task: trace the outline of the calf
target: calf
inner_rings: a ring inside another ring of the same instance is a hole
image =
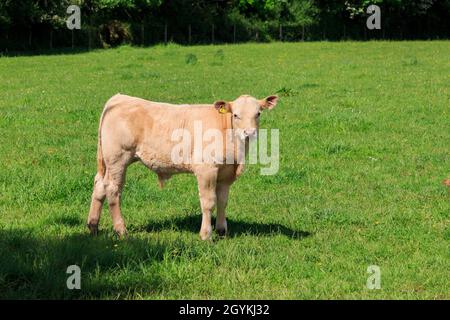
[[[120,211],[120,197],[127,167],[134,162],[139,161],[157,174],[161,185],[175,173],[193,173],[197,178],[202,214],[200,237],[204,240],[212,238],[211,213],[217,203],[216,229],[219,235],[225,235],[227,231],[225,212],[230,187],[243,170],[243,163],[239,160],[248,149],[242,146],[248,146],[248,139],[256,136],[259,125],[259,118],[261,111],[275,107],[278,97],[272,96],[259,100],[247,95],[241,96],[232,102],[218,101],[210,105],[176,105],[149,101],[121,94],[117,94],[108,100],[101,115],[98,134],[97,171],[87,224],[92,234],[97,234],[103,202],[107,198],[115,232],[120,236],[126,235],[126,227]],[[192,161],[198,148],[204,147],[204,142],[192,144],[190,139],[181,149],[187,147],[184,158],[190,161],[174,161],[174,151],[179,146],[174,139],[174,133],[181,130],[191,136],[196,134],[195,127],[200,124],[204,130],[212,129],[226,137],[229,132],[227,144],[233,147],[217,153],[212,161]]]

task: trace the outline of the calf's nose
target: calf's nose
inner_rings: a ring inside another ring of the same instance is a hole
[[[256,136],[256,128],[248,128],[250,129],[245,129],[244,132],[245,135],[249,137],[253,137]]]

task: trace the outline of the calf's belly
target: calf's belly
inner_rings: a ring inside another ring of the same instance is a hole
[[[171,155],[164,152],[160,152],[153,150],[147,150],[143,149],[136,152],[136,156],[146,167],[155,172],[159,174],[168,174],[183,173],[192,172],[192,167],[188,164],[180,164],[174,163],[171,159]]]

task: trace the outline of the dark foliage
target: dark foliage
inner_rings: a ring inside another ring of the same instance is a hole
[[[150,45],[156,43],[171,41],[184,44],[259,41],[339,40],[398,39],[448,39],[450,32],[450,0],[355,0],[341,1],[319,0],[84,0],[72,1],[24,0],[20,1],[0,0],[0,52],[15,50],[30,50],[69,47],[106,47],[129,43],[136,45]],[[381,9],[382,30],[370,30],[366,29],[367,7],[371,4],[377,4]],[[79,5],[81,12],[81,30],[68,31],[65,22],[68,16],[67,7],[74,3]]]

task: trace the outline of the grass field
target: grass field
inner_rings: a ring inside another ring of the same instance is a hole
[[[450,298],[450,229],[449,225],[450,195],[441,182],[450,175],[450,42],[285,43],[183,47],[174,45],[139,48],[126,47],[75,54],[0,58],[0,298],[63,298],[162,299],[171,298],[327,299]],[[98,238],[90,237],[85,226],[95,172],[98,120],[105,101],[117,92],[173,103],[210,103],[218,99],[233,99],[245,92],[260,98],[277,92],[282,99],[274,110],[263,115],[261,127],[280,129],[280,171],[274,176],[260,176],[258,166],[251,166],[232,188],[228,210],[229,237],[209,243],[200,241],[198,234],[201,218],[195,178],[189,175],[179,175],[170,180],[164,190],[158,189],[156,176],[138,163],[129,168],[122,207],[129,231],[129,240],[117,240],[112,232],[111,219],[105,205]],[[68,290],[66,268],[75,263],[82,271],[81,290]],[[378,265],[381,271],[381,290],[369,290],[366,286],[368,265]]]

